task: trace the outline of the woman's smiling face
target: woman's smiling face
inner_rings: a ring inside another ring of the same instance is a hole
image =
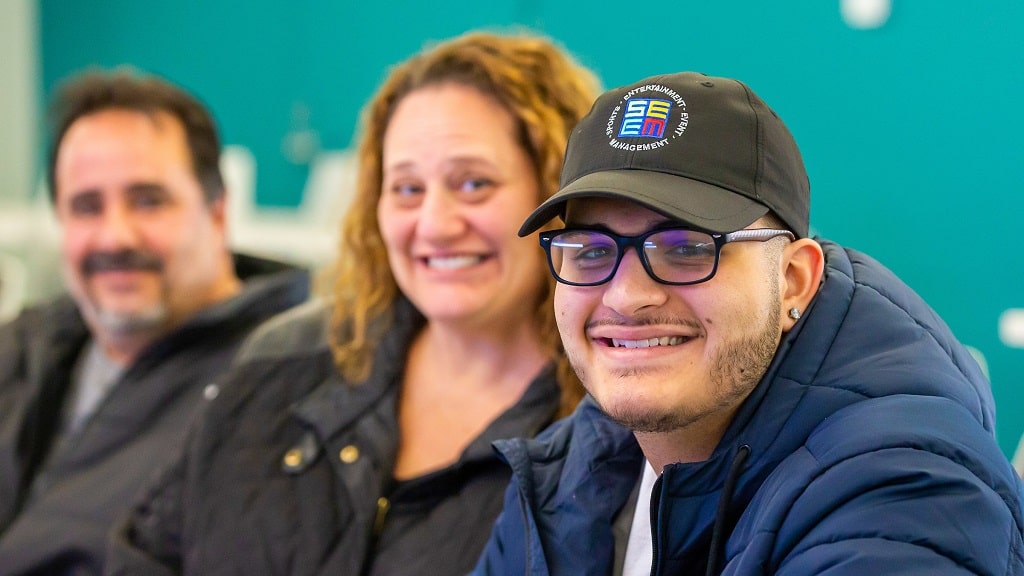
[[[383,185],[378,207],[378,221],[394,277],[400,289],[429,320],[503,329],[507,322],[519,322],[532,317],[545,282],[543,253],[531,238],[518,238],[517,229],[540,200],[537,170],[520,140],[513,116],[496,101],[473,88],[451,83],[418,89],[401,99],[392,116],[383,140]]]

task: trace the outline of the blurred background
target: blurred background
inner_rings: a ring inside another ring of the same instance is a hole
[[[1024,209],[1024,39],[1024,4],[1020,0],[956,1],[854,0],[625,2],[541,0],[343,2],[336,0],[1,0],[0,21],[0,319],[61,290],[55,248],[58,237],[42,182],[46,142],[45,105],[57,82],[89,66],[131,65],[183,85],[212,107],[225,142],[223,162],[229,180],[232,240],[237,248],[320,267],[332,257],[340,215],[352,190],[352,151],[362,106],[391,66],[430,43],[476,28],[507,30],[520,25],[552,37],[598,73],[607,88],[658,73],[691,70],[743,79],[784,118],[801,147],[812,182],[812,227],[817,234],[871,254],[892,269],[929,302],[973,351],[991,380],[998,407],[997,430],[1000,446],[1012,458],[1024,430]]]

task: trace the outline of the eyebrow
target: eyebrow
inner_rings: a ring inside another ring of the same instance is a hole
[[[161,184],[153,182],[140,182],[131,184],[127,187],[125,194],[130,197],[149,195],[157,195],[167,198],[171,197],[169,190]],[[77,191],[68,194],[68,201],[70,205],[74,205],[84,202],[90,202],[102,199],[103,195],[101,188],[88,188]]]
[[[90,202],[102,197],[101,191],[96,188],[88,188],[86,189],[70,192],[65,194],[69,206],[75,206],[83,202]]]
[[[154,193],[169,194],[168,190],[164,185],[153,182],[141,182],[130,184],[125,191],[129,194],[139,194]]]

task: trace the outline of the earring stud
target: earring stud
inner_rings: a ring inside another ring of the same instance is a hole
[[[789,317],[795,320],[799,320],[801,316],[801,313],[799,309],[795,307],[794,307],[789,310]]]

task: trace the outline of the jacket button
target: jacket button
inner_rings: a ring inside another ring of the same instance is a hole
[[[300,465],[303,459],[302,451],[298,448],[292,448],[286,452],[283,461],[286,467],[290,468],[294,468]]]
[[[219,395],[220,391],[218,384],[209,384],[203,388],[203,395],[206,400],[211,401],[215,399]]]
[[[347,464],[350,464],[356,461],[359,457],[359,449],[354,445],[348,445],[341,449],[339,453],[339,457],[341,461]]]

